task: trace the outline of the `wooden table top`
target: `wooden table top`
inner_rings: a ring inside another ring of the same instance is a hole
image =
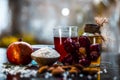
[[[92,76],[88,74],[87,75],[81,74],[80,74],[76,76],[71,76],[71,79],[68,77],[65,79],[62,77],[57,78],[55,77],[51,77],[47,78],[46,76],[42,74],[43,75],[38,75],[37,73],[37,76],[23,77],[22,77],[18,74],[12,75],[7,73],[7,74],[2,72],[3,68],[3,63],[9,62],[7,61],[6,52],[6,48],[0,48],[0,80],[14,80],[12,79],[16,80],[97,80],[99,79],[95,76],[97,75],[92,75]],[[111,80],[120,80],[120,75],[119,77],[120,73],[120,65],[119,67],[120,63],[119,54],[115,55],[111,54],[113,53],[109,54],[107,53],[109,52],[102,52],[101,57],[101,62],[100,71],[96,74],[100,74],[100,79],[98,80],[108,80],[106,79]],[[33,69],[37,70],[38,68],[37,64],[31,63],[33,65],[31,69],[30,67],[30,70]],[[39,45],[36,47],[42,47],[40,46],[44,47],[42,46],[47,46],[49,45]],[[50,47],[54,47],[50,45],[48,46]],[[33,47],[35,47],[34,45]]]

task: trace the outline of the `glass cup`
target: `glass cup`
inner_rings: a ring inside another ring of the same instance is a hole
[[[55,48],[59,53],[61,55],[59,61],[63,61],[61,60],[68,54],[65,50],[63,45],[64,41],[68,38],[70,38],[74,40],[77,40],[78,36],[78,27],[76,26],[65,26],[63,27],[56,27],[53,29],[54,41]]]

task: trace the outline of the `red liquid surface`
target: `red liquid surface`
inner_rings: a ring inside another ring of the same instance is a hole
[[[54,41],[55,49],[60,53],[60,57],[59,61],[60,61],[68,54],[65,50],[63,45],[64,41],[69,37],[60,37],[62,38],[58,37],[54,37]],[[77,37],[71,37],[72,40],[77,40]]]

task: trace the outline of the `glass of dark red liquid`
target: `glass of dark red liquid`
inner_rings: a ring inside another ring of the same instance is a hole
[[[68,54],[65,50],[63,45],[64,41],[68,38],[70,38],[74,40],[77,40],[78,36],[78,27],[76,26],[66,26],[62,27],[55,27],[53,30],[54,40],[54,44],[55,48],[59,53],[61,55],[59,61],[63,61],[61,60]]]

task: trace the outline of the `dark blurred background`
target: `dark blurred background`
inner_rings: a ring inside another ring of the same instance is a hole
[[[53,27],[56,27],[61,25],[66,26],[64,25],[78,26],[79,28],[79,35],[83,33],[83,25],[87,23],[95,23],[94,21],[94,17],[99,16],[106,17],[110,19],[110,21],[112,28],[114,25],[115,30],[111,30],[112,34],[114,31],[117,35],[117,37],[119,33],[120,21],[120,0],[0,0],[0,47],[7,47],[10,43],[18,40],[18,38],[23,38],[23,40],[29,43],[34,45],[37,44],[53,44],[53,36],[52,31]],[[107,34],[106,34],[107,36],[109,35]]]

